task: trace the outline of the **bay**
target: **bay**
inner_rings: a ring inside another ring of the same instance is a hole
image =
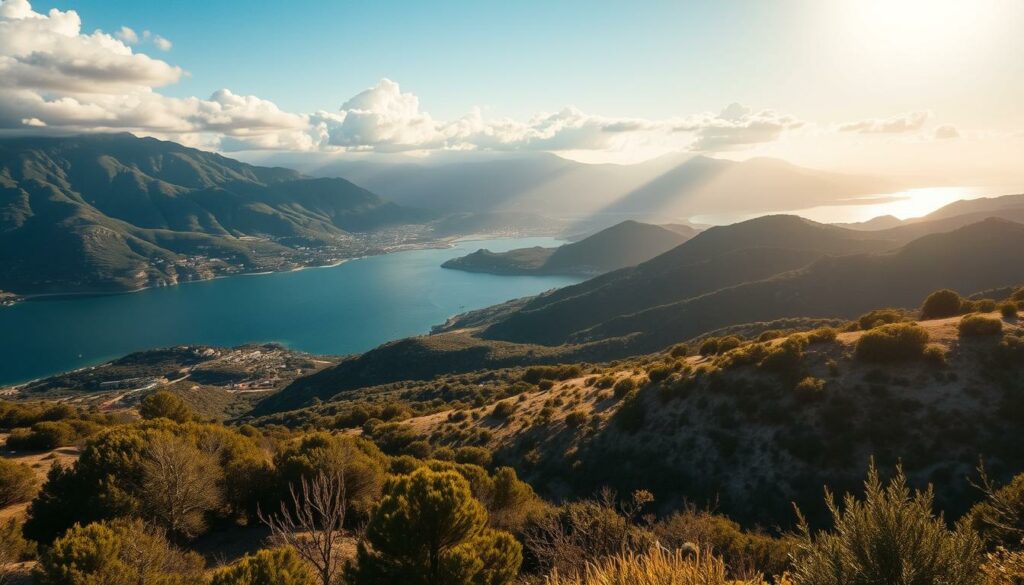
[[[579,282],[581,278],[557,276],[502,276],[441,269],[443,261],[486,247],[494,252],[529,246],[556,246],[564,242],[551,238],[536,237],[457,241],[452,248],[415,250],[351,260],[337,266],[261,275],[245,275],[116,295],[66,297],[31,300],[0,309],[0,384],[13,384],[107,361],[138,350],[185,344],[232,346],[253,342],[277,342],[294,349],[321,354],[347,354],[365,351],[390,340],[425,333],[452,315]]]

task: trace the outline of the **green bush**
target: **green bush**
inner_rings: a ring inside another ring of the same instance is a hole
[[[485,448],[476,446],[463,446],[455,449],[454,457],[454,461],[458,463],[475,465],[486,468],[491,465],[493,457],[492,452]]]
[[[1002,321],[999,319],[976,314],[972,314],[966,316],[961,319],[958,326],[959,334],[962,337],[997,335],[1002,333]]]
[[[79,440],[79,436],[74,427],[67,422],[61,421],[51,422],[47,421],[35,423],[30,429],[15,429],[9,436],[6,444],[8,448],[13,450],[42,451],[52,450],[61,447],[73,445]]]
[[[574,429],[583,426],[589,418],[585,412],[577,410],[575,410],[566,415],[565,422],[566,426]]]
[[[943,289],[932,293],[926,298],[921,309],[921,315],[922,319],[933,319],[951,317],[962,313],[963,300],[959,294],[954,291],[947,289]]]
[[[859,328],[863,330],[868,330],[882,325],[896,323],[900,322],[904,320],[902,312],[895,309],[876,309],[862,315],[857,320]]]
[[[1016,319],[1018,312],[1018,307],[1016,302],[1011,301],[1007,301],[1000,305],[1000,312],[1003,317],[1007,319]]]
[[[609,375],[604,375],[598,378],[597,378],[594,384],[597,388],[604,389],[610,388],[614,385],[616,381],[614,377]]]
[[[965,519],[981,537],[988,548],[993,549],[997,547],[1017,548],[1021,543],[1024,532],[1024,474],[1018,475],[1008,484],[997,489],[989,485],[987,476],[982,474],[984,488],[986,498],[971,508]]]
[[[1005,334],[1003,338],[994,350],[994,357],[996,364],[1004,368],[1008,368],[1020,365],[1024,365],[1024,338]]]
[[[24,538],[21,525],[13,518],[0,525],[0,583],[4,583],[3,578],[4,564],[33,560],[36,555],[36,547],[34,543]]]
[[[55,541],[41,559],[37,577],[38,585],[137,585],[141,583],[148,585],[193,585],[203,582],[203,559],[195,553],[186,553],[176,548],[159,532],[146,528],[140,520],[121,519],[85,526],[75,525],[63,536]]]
[[[32,499],[38,487],[38,482],[32,468],[25,464],[0,458],[0,508],[28,501]]]
[[[358,545],[356,560],[346,567],[346,577],[352,585],[377,585],[383,583],[417,583],[425,585],[443,585],[451,583],[477,583],[493,585],[506,585],[516,578],[522,559],[522,547],[510,534],[487,528],[487,511],[472,495],[469,484],[464,477],[453,471],[437,472],[421,467],[409,475],[395,476],[387,481],[380,502],[373,511],[366,529],[366,539]]]
[[[618,400],[623,398],[631,392],[637,387],[635,380],[631,377],[625,377],[616,382],[613,388],[613,395]]]
[[[830,343],[836,340],[838,333],[834,328],[828,327],[822,327],[810,331],[804,334],[809,344],[826,343]]]
[[[712,337],[705,340],[699,347],[699,354],[706,357],[720,353],[719,352],[719,339]]]
[[[986,313],[992,312],[996,310],[997,304],[995,300],[989,299],[981,299],[973,303],[973,307],[975,311]]]
[[[801,369],[803,357],[803,351],[807,344],[807,340],[804,336],[794,335],[789,337],[770,349],[765,357],[760,362],[759,367],[765,370],[784,375],[796,375]]]
[[[194,419],[194,413],[191,407],[177,395],[167,391],[157,391],[143,399],[139,407],[140,415],[145,419],[166,418],[179,423],[187,422]]]
[[[280,548],[269,550],[260,550],[254,555],[247,555],[235,563],[216,572],[212,577],[209,585],[314,585],[315,581],[309,567],[292,548]]]
[[[689,350],[688,346],[684,343],[680,343],[673,346],[672,347],[669,352],[670,356],[676,358],[680,358],[684,357],[688,354]]]
[[[508,420],[514,413],[516,411],[517,405],[509,399],[495,404],[490,415],[501,420]]]
[[[813,535],[806,522],[802,522],[803,539],[795,556],[796,561],[792,576],[793,585],[841,585],[914,583],[924,585],[983,585],[980,569],[985,558],[981,539],[969,528],[961,524],[951,531],[943,519],[932,516],[933,500],[931,491],[911,493],[900,468],[888,486],[883,486],[873,466],[865,483],[866,491],[864,501],[847,495],[840,506],[829,493],[826,499],[834,524],[834,531]]]
[[[941,346],[935,345],[930,345],[925,348],[923,356],[926,362],[935,367],[941,368],[947,366],[947,353]]]
[[[806,402],[817,400],[823,397],[826,383],[825,380],[813,377],[806,377],[798,383],[794,389],[795,395],[797,399]]]
[[[667,379],[673,372],[673,367],[666,365],[653,367],[647,371],[648,379],[653,383],[659,383]]]
[[[856,343],[855,354],[861,360],[872,362],[891,362],[912,360],[921,358],[929,340],[929,336],[926,330],[918,325],[911,323],[898,323],[878,327],[865,332]]]

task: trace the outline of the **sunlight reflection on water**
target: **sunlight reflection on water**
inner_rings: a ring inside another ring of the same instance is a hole
[[[885,194],[872,195],[844,201],[840,204],[814,207],[777,213],[787,213],[797,215],[816,221],[826,223],[849,222],[859,222],[886,215],[891,215],[901,219],[924,216],[948,204],[959,200],[1002,195],[1014,193],[1014,189],[996,189],[989,187],[931,187],[912,189]],[[711,214],[695,216],[689,219],[694,223],[719,225],[738,222],[764,215],[764,213],[751,213],[749,214]]]

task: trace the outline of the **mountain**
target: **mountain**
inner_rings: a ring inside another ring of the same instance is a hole
[[[401,207],[341,178],[307,178],[290,169],[258,167],[170,142],[124,134],[99,134],[62,138],[11,138],[0,140],[0,289],[23,293],[110,290],[121,290],[207,277],[223,270],[271,267],[296,247],[344,242],[352,232],[371,230],[387,225],[421,222],[435,214]]]
[[[500,253],[493,253],[486,249],[481,249],[471,254],[445,262],[442,267],[473,272],[485,272],[499,274],[599,274],[640,263],[660,254],[686,241],[689,237],[677,231],[653,225],[627,220],[576,242],[553,248],[538,247],[518,249]]]
[[[899,226],[903,224],[903,220],[891,215],[877,216],[867,221],[850,223],[834,223],[835,226],[844,228],[869,231],[887,229]]]
[[[890,252],[822,258],[806,267],[759,281],[740,284],[704,295],[630,314],[624,314],[572,335],[567,341],[577,343],[640,334],[646,347],[659,348],[673,341],[736,323],[773,320],[788,317],[854,317],[872,308],[884,306],[915,307],[931,290],[949,288],[966,293],[1024,282],[1024,224],[993,218],[948,232],[924,236]]]
[[[579,163],[546,153],[506,153],[500,156],[477,153],[451,153],[422,160],[407,158],[389,160],[293,158],[283,159],[314,176],[342,176],[400,204],[454,211],[522,211],[575,219],[579,231],[608,227],[628,218],[655,224],[699,214],[796,210],[855,197],[891,191],[898,186],[879,178],[830,173],[797,167],[779,160],[761,158],[740,162],[689,155],[669,155],[633,165]]]
[[[825,255],[887,250],[897,246],[896,240],[877,238],[872,234],[823,225],[794,216],[764,216],[729,226],[713,227],[675,248],[640,265],[612,272],[573,286],[563,288],[533,299],[516,311],[489,327],[483,334],[487,338],[528,343],[557,344],[566,342],[574,333],[594,326],[608,319],[712,292],[722,288],[769,277],[784,271],[800,268]]]

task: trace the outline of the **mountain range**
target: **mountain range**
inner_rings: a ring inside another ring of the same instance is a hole
[[[65,138],[15,138],[0,140],[0,289],[24,293],[131,289],[206,277],[225,269],[251,270],[271,267],[299,246],[345,245],[351,234],[397,224],[421,223],[437,217],[436,213],[401,207],[341,178],[308,178],[291,169],[258,167],[170,142],[124,134],[100,134]]]
[[[527,211],[576,220],[581,230],[607,227],[625,219],[658,223],[703,214],[785,211],[835,203],[857,197],[889,192],[899,188],[892,180],[811,170],[776,159],[758,158],[740,162],[703,156],[668,155],[634,165],[583,164],[547,153],[515,153],[494,157],[481,154],[451,153],[422,161],[406,158],[383,160],[275,156],[266,160],[283,161],[313,176],[342,176],[400,204],[444,210],[479,211]]]
[[[698,233],[696,229],[680,225],[664,227],[627,220],[577,241],[554,248],[535,247],[518,249],[497,253],[482,249],[465,256],[447,261],[441,266],[452,269],[499,274],[554,274],[595,275],[638,264],[662,253],[686,241]]]

